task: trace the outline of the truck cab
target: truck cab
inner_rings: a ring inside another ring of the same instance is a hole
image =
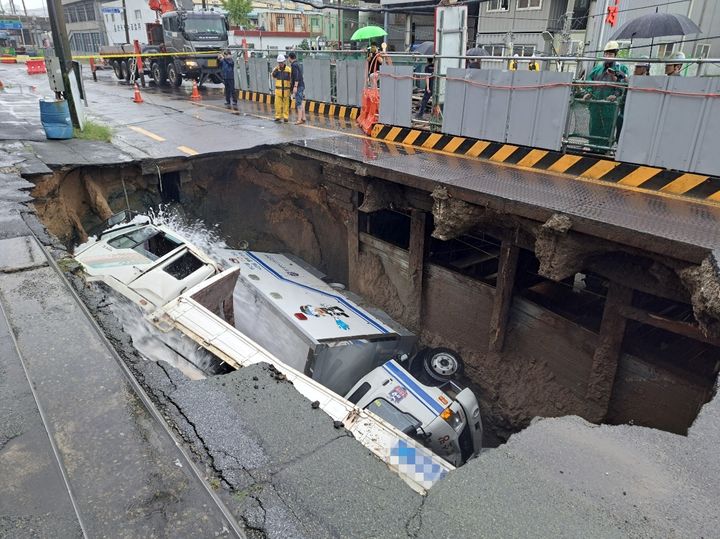
[[[469,459],[478,455],[481,449],[483,428],[477,399],[470,389],[461,389],[450,381],[442,387],[427,386],[421,383],[393,359],[365,375],[345,396],[351,403],[378,416],[409,436],[424,444],[436,454],[456,466],[460,466]]]
[[[225,49],[228,45],[227,33],[229,28],[225,16],[218,12],[210,11],[174,11],[162,14],[161,22],[164,47],[167,53],[214,53],[195,56],[188,54],[181,54],[165,65],[165,73],[171,86],[179,86],[183,79],[196,79],[201,85],[208,77],[215,82],[219,82],[220,70],[216,53]]]

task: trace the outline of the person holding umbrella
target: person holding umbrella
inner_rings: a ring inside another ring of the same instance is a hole
[[[680,63],[669,63],[665,64],[665,75],[670,76],[679,76],[683,66],[682,62]],[[677,51],[670,54],[668,59],[675,60],[685,60],[685,55],[682,51]]]
[[[595,145],[604,146],[611,146],[613,139],[613,121],[615,117],[615,108],[619,107],[617,114],[617,130],[618,136],[622,125],[622,99],[624,95],[624,89],[617,87],[616,83],[626,83],[629,74],[627,66],[615,62],[620,47],[617,41],[609,41],[604,48],[604,61],[593,68],[585,80],[597,82],[606,82],[608,85],[595,85],[587,88],[583,99],[594,102],[588,104],[589,114],[589,141]]]

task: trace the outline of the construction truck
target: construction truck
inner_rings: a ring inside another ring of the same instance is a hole
[[[160,86],[180,87],[183,80],[195,80],[200,86],[207,80],[216,83],[222,82],[218,56],[228,45],[228,33],[229,27],[226,17],[221,13],[213,11],[193,11],[191,6],[187,9],[179,8],[174,0],[149,0],[149,7],[157,13],[157,21],[146,24],[147,44],[139,44],[139,52],[133,44],[124,44],[104,46],[100,48],[100,56],[112,67],[117,79],[129,81],[139,76],[140,69]],[[141,66],[137,62],[138,54],[141,58]]]

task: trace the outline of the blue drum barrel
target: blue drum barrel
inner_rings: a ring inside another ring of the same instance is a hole
[[[47,139],[71,139],[73,136],[73,127],[67,101],[63,100],[43,99],[40,102],[41,122],[46,133]]]

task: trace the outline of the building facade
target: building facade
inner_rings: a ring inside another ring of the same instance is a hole
[[[490,0],[480,4],[477,23],[476,46],[483,46],[492,56],[530,56],[555,53],[576,54],[581,52],[591,4],[591,0]]]
[[[98,51],[99,47],[108,43],[106,32],[101,10],[101,2],[94,0],[62,0],[63,10],[71,50],[74,55],[93,53]]]
[[[607,1],[593,1],[590,14],[591,22],[588,27],[586,42],[588,51],[600,51],[605,43],[612,38],[622,25],[630,20],[656,12],[675,13],[687,16],[699,26],[702,32],[685,36],[661,36],[652,40],[646,39],[621,40],[620,44],[627,50],[622,53],[629,56],[650,56],[654,58],[663,58],[676,51],[681,51],[689,58],[711,58],[720,56],[720,3],[716,0],[618,0],[618,9],[616,25],[612,26],[607,22]],[[720,67],[710,64],[704,68],[704,75],[720,75]],[[691,75],[698,72],[697,65],[687,64],[684,74]],[[662,66],[653,66],[652,74],[661,74]]]

